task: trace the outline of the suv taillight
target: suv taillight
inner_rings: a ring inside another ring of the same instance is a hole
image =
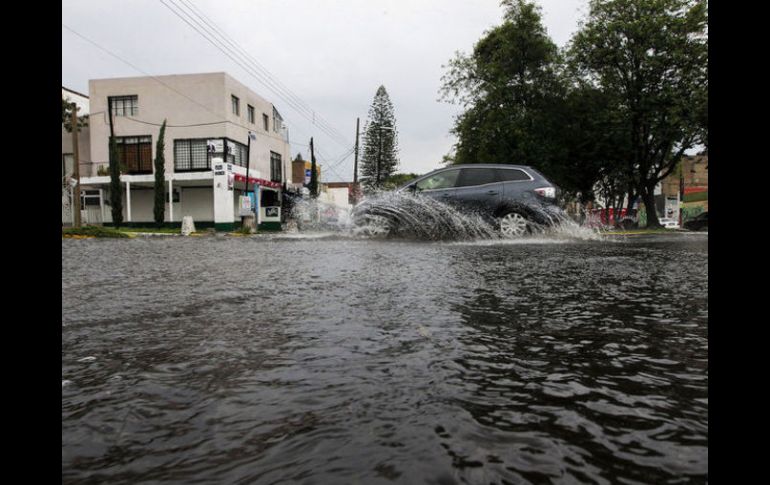
[[[542,188],[538,188],[534,189],[535,192],[540,195],[546,198],[553,199],[557,198],[556,197],[556,192],[555,188],[551,187],[546,187]]]

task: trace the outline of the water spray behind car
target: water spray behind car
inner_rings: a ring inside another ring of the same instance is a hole
[[[580,229],[557,204],[558,188],[536,169],[522,165],[473,164],[469,165],[455,165],[433,171],[412,181],[390,193],[375,193],[353,210],[354,231],[371,235],[383,235],[433,240],[447,240],[517,238],[546,232],[584,238],[595,238],[593,231]]]
[[[507,203],[501,212],[521,214],[527,219],[525,233],[517,236],[501,233],[498,221],[483,214],[459,210],[453,206],[423,195],[404,192],[379,192],[368,197],[354,208],[350,228],[352,235],[361,237],[394,238],[439,241],[461,241],[506,239],[516,237],[544,236],[558,238],[599,239],[597,232],[579,225],[572,220],[560,208],[547,204],[513,202]]]

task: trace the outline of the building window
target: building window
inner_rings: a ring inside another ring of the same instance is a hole
[[[283,120],[281,116],[275,108],[273,106],[273,131],[277,133],[279,132],[281,127],[282,127]]]
[[[262,118],[263,116],[263,123],[264,129],[265,131],[269,131],[269,119],[268,115],[263,113]]]
[[[231,163],[239,166],[246,167],[247,153],[247,146],[227,139],[227,147],[228,151],[227,158],[227,163]]]
[[[277,153],[270,151],[271,170],[271,177],[270,181],[281,183],[282,181],[282,172],[281,155]]]
[[[240,113],[239,98],[233,95],[231,96],[232,104],[232,113],[236,115],[236,116],[240,116]]]
[[[138,115],[138,95],[129,95],[127,96],[116,96],[108,97],[108,101],[111,103],[112,109],[113,116],[134,116]]]
[[[100,207],[101,205],[100,190],[82,190],[81,193],[81,208],[94,207]]]
[[[207,139],[178,139],[174,141],[174,157],[175,171],[181,172],[188,171],[204,171],[210,169],[210,162],[207,149]]]
[[[151,136],[137,136],[133,137],[117,137],[115,138],[118,155],[118,160],[121,167],[129,174],[149,174],[153,173],[152,151],[152,141]]]
[[[249,105],[247,107],[248,115],[248,119],[249,123],[254,124],[255,122],[255,111],[253,106]]]

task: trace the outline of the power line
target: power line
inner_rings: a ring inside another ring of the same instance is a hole
[[[204,20],[190,9],[186,10],[172,0],[161,0],[162,4],[205,39],[226,55],[255,79],[277,95],[281,99],[286,102],[288,106],[313,123],[333,140],[342,145],[351,145],[332,127],[327,125],[323,122],[315,123],[315,112],[308,113],[295,101],[286,97],[277,86],[278,81],[273,81],[272,76],[268,72],[266,81],[265,75],[258,73],[253,65],[244,66],[244,62],[248,63],[242,54],[235,53],[232,49],[226,46],[223,41],[216,37],[216,28]],[[294,99],[300,99],[288,90],[288,88],[284,88]],[[192,25],[191,20],[198,26]],[[198,27],[207,32],[202,32]],[[224,37],[220,33],[218,37]],[[205,27],[204,23],[211,28]],[[312,120],[310,114],[314,115]],[[169,3],[175,7],[171,7]]]
[[[213,114],[218,118],[221,116],[204,105],[193,99],[164,82],[157,77],[150,74],[97,43],[77,32],[62,22],[62,26],[66,29],[79,37],[131,67],[149,77],[192,102],[207,111]],[[231,123],[249,130],[249,128],[234,122],[224,119],[223,122],[229,122]]]
[[[335,169],[335,167],[338,167],[343,161],[351,156],[355,150],[355,147],[350,151],[345,153],[340,159],[332,163],[328,162],[328,157],[324,156],[322,152],[316,147],[315,150],[318,154],[320,159],[328,165],[324,165],[324,170],[330,170],[339,178],[343,180],[347,180],[347,178],[340,175]]]
[[[155,76],[151,74],[103,46],[71,28],[62,22],[62,27],[97,48],[137,71],[145,75],[174,92],[219,118],[221,116],[199,102],[176,89]],[[251,128],[230,120],[224,119],[219,122],[204,123],[199,125],[204,125],[224,123],[229,123],[241,127],[250,132]],[[134,119],[130,117],[125,117],[133,121],[157,126],[161,126],[160,124],[148,122],[143,120]],[[291,145],[297,146],[309,149],[309,145],[296,142],[287,142]],[[93,115],[104,114],[106,123],[106,111],[92,112],[88,115]],[[178,125],[178,127],[187,126],[197,126],[195,125]],[[298,126],[294,126],[299,130],[305,132]],[[267,135],[274,138],[279,138],[269,134]]]
[[[313,122],[315,123],[316,112],[305,102],[295,94],[263,66],[252,56],[225,32],[220,28],[207,16],[189,0],[181,0],[184,4],[188,6],[188,10],[194,13],[222,39],[242,54],[246,59],[251,61],[252,65],[264,75],[268,81],[284,92],[288,97],[302,108],[309,114],[313,115]],[[337,135],[348,144],[350,144],[343,135],[342,135],[318,113],[319,122],[326,125],[331,131]]]
[[[62,27],[101,50],[141,73],[144,74],[174,92],[219,118],[221,116],[199,102],[176,89],[155,76],[154,76],[94,41],[88,38],[66,25],[62,23]],[[221,119],[223,121],[198,124],[186,125],[174,125],[174,127],[199,126],[227,123],[229,123],[252,132],[252,128],[227,119]],[[128,117],[125,117],[134,121],[157,126],[161,126],[161,124],[153,123]],[[102,114],[106,115],[106,111],[98,111],[100,112],[89,113],[89,116],[93,115]],[[293,142],[291,144],[306,147],[309,145]],[[267,133],[267,136],[279,139],[283,139]]]

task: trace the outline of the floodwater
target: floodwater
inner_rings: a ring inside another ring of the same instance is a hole
[[[708,477],[708,236],[702,233],[593,241],[548,237],[511,241],[425,242],[303,235],[62,241],[62,475],[64,483],[331,483],[473,483],[704,483]]]

